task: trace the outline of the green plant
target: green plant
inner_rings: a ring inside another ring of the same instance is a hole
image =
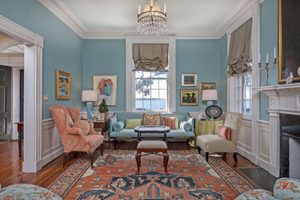
[[[106,103],[105,99],[103,99],[99,106],[99,112],[101,113],[105,113],[109,111],[108,107]]]

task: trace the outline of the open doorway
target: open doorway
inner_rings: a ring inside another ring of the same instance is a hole
[[[2,16],[0,16],[0,31],[5,37],[10,38],[16,42],[16,44],[8,46],[9,47],[20,45],[24,46],[24,57],[23,61],[24,71],[24,113],[24,119],[23,117],[24,125],[24,145],[23,160],[21,168],[23,172],[36,172],[42,167],[41,158],[41,145],[42,123],[42,58],[43,38],[36,34],[21,26]],[[19,114],[14,116],[20,120],[20,109]],[[10,127],[16,127],[11,124]],[[12,138],[14,132],[12,130]],[[11,123],[15,120],[11,120]],[[12,72],[13,74],[13,67]]]

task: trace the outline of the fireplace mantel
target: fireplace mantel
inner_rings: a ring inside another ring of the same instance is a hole
[[[270,161],[269,172],[275,176],[279,178],[279,164],[280,154],[279,150],[280,144],[280,123],[279,119],[281,114],[300,115],[300,83],[295,83],[291,84],[284,84],[280,85],[266,86],[255,88],[257,92],[261,92],[265,94],[269,97],[269,108],[265,108],[269,111],[270,125]]]

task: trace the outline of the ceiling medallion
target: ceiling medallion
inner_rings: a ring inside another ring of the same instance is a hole
[[[164,4],[164,12],[161,12],[160,9],[159,5],[158,0],[147,0],[143,12],[141,12],[141,5],[138,6],[138,17],[137,22],[138,20],[137,31],[143,34],[149,36],[154,36],[159,35],[163,33],[167,30],[167,15],[166,4]]]

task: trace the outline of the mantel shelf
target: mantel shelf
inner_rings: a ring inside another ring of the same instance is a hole
[[[256,88],[258,91],[267,92],[277,92],[285,90],[286,91],[291,90],[300,89],[300,83],[295,83],[291,84],[283,84],[279,85],[265,86],[260,87]]]

